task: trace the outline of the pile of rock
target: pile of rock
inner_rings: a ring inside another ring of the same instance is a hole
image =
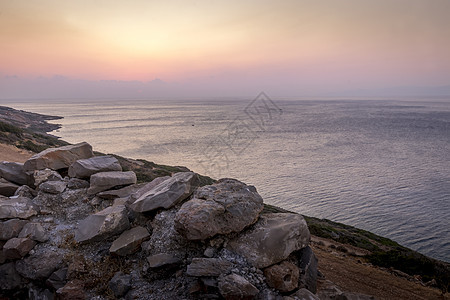
[[[113,297],[129,299],[277,299],[284,296],[288,299],[316,299],[317,260],[309,246],[310,234],[303,216],[290,213],[263,213],[263,200],[254,188],[234,179],[222,179],[211,185],[199,186],[198,175],[192,172],[182,172],[158,178],[148,183],[136,183],[136,175],[131,171],[124,171],[114,156],[94,156],[90,145],[85,143],[49,149],[34,156],[23,164],[8,162],[0,163],[0,247],[0,296],[13,298],[26,297],[33,299],[105,299]]]

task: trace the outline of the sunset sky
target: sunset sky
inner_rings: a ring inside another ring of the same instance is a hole
[[[372,91],[398,88],[409,90],[450,86],[450,0],[377,0],[245,1],[105,1],[0,0],[0,98],[65,97],[146,97],[168,95],[192,97],[199,96],[243,96],[256,94],[263,90],[272,95],[291,97],[331,95],[363,90]]]

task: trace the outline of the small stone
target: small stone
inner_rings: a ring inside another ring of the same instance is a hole
[[[34,185],[37,187],[43,183],[49,181],[62,181],[63,179],[59,173],[53,170],[49,169],[44,169],[42,170],[35,170],[33,174],[34,181]]]
[[[16,219],[12,219],[4,222],[0,222],[0,240],[4,240],[4,241],[17,237],[24,226],[27,222],[28,221]]]
[[[166,253],[159,253],[161,254],[152,255],[147,257],[147,261],[148,261],[151,268],[158,268],[163,266],[177,264],[181,263],[181,260],[174,256],[170,254]]]
[[[62,193],[65,189],[67,185],[67,183],[63,181],[47,181],[39,185],[39,190],[41,190],[43,192],[53,194],[58,194]]]
[[[90,185],[88,181],[76,178],[70,178],[67,184],[67,188],[72,189],[78,189],[89,188],[89,184]]]
[[[130,290],[131,286],[131,276],[129,275],[124,274],[121,272],[117,272],[114,276],[110,281],[108,285],[108,286],[113,293],[114,293],[115,297],[119,298],[123,296]]]
[[[14,196],[27,198],[32,199],[37,195],[37,192],[33,189],[26,185],[23,185],[19,187],[14,194]]]
[[[9,240],[8,240],[4,246],[3,251],[6,257],[6,259],[19,259],[25,256],[36,244],[37,243],[32,240],[27,238],[13,238]]]
[[[56,292],[58,299],[63,300],[85,300],[87,299],[86,295],[84,291],[84,283],[80,280],[73,280],[68,282],[65,286],[57,290]]]
[[[204,252],[204,256],[209,257],[207,258],[212,258],[215,254],[216,253],[216,249],[212,247],[207,247]]]
[[[19,234],[20,239],[21,238],[29,238],[38,242],[45,242],[48,240],[48,236],[40,223],[27,223],[23,228]]]
[[[150,238],[150,234],[146,228],[138,226],[124,232],[114,241],[109,249],[110,253],[121,256],[125,256],[131,254],[135,252],[139,249],[142,242]]]

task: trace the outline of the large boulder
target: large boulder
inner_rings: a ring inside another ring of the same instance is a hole
[[[184,203],[178,212],[175,219],[176,229],[185,236],[188,240],[202,240],[213,236],[217,234],[226,234],[234,232],[240,232],[246,227],[256,222],[260,213],[263,209],[263,200],[256,190],[253,186],[249,186],[235,179],[221,179],[218,183],[200,188],[195,192],[193,199]]]
[[[152,189],[143,195],[133,203],[130,206],[134,211],[142,213],[154,210],[158,208],[163,208],[167,209],[172,207],[189,197],[198,185],[199,181],[197,174],[190,172],[181,172],[175,174],[171,177],[157,185]]]
[[[0,177],[1,177],[9,181],[19,185],[26,185],[28,182],[27,175],[24,170],[23,168],[23,164],[22,163],[12,162],[11,162],[4,161],[0,162]]]
[[[7,180],[3,178],[0,178],[0,195],[2,195],[8,197],[13,196],[19,187],[17,184],[10,182]]]
[[[246,279],[240,275],[232,273],[232,274],[224,276],[220,276],[218,285],[220,293],[226,300],[245,299],[249,300],[251,299],[255,299],[259,292],[259,290]]]
[[[136,174],[132,171],[123,172],[119,171],[113,171],[109,172],[102,172],[94,174],[90,177],[90,186],[88,190],[88,194],[92,195],[115,187],[128,185],[135,184],[137,180]]]
[[[38,210],[37,208],[30,199],[22,197],[16,198],[0,198],[0,219],[12,219],[16,218],[23,219],[27,219],[37,214]]]
[[[266,278],[266,281],[269,286],[274,288],[282,292],[288,292],[292,291],[298,287],[299,273],[300,273],[298,267],[292,263],[287,261],[284,261],[279,264],[274,265],[269,267],[264,270],[264,274]]]
[[[96,173],[102,172],[117,171],[122,171],[122,168],[119,162],[115,157],[111,156],[98,156],[90,158],[78,160],[69,167],[68,174],[70,177],[83,178],[88,178],[92,175]]]
[[[292,252],[308,246],[310,239],[310,234],[306,222],[302,216],[298,214],[288,213],[271,213],[261,215],[258,221],[250,231],[244,232],[229,242],[227,246],[228,249],[244,257],[257,268],[264,268],[286,259]]]
[[[119,234],[130,227],[130,224],[127,215],[127,211],[126,207],[122,205],[109,207],[95,214],[89,216],[80,222],[77,229],[75,231],[75,238],[76,242],[83,242],[98,241],[111,236]]]
[[[83,142],[77,144],[65,146],[57,148],[49,148],[33,156],[24,163],[24,170],[25,172],[43,169],[48,168],[53,170],[57,170],[67,168],[76,161],[80,159],[84,159],[89,158],[93,156],[92,147],[87,142]]]
[[[150,238],[150,234],[146,228],[139,226],[123,232],[123,233],[114,241],[109,249],[110,253],[121,256],[125,256],[133,253],[139,250],[141,243],[146,240]]]
[[[28,221],[16,219],[12,219],[4,222],[0,222],[0,240],[8,240],[10,239],[18,236],[24,226],[27,222]]]

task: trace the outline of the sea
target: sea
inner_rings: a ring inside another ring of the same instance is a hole
[[[3,100],[2,105],[33,112],[61,116],[61,120],[50,121],[63,126],[52,133],[71,143],[86,141],[97,151],[148,160],[160,164],[185,166],[196,172],[216,178],[232,177],[255,186],[265,202],[306,215],[344,223],[390,238],[403,245],[437,259],[450,262],[450,99],[378,100],[293,100],[271,99],[263,93],[254,99],[146,100],[8,101]]]

